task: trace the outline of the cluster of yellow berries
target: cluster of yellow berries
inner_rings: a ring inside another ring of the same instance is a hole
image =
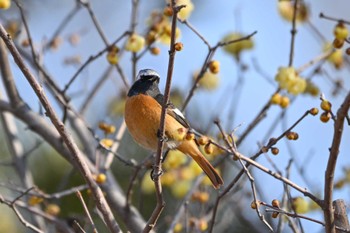
[[[108,50],[107,57],[107,61],[112,65],[114,65],[118,63],[119,59],[118,52],[119,52],[119,48],[116,46],[111,46]]]
[[[333,41],[333,47],[337,49],[339,49],[343,47],[345,41],[349,35],[349,33],[348,29],[343,22],[340,21],[335,27],[333,31],[333,33],[335,37]]]
[[[331,109],[332,105],[329,101],[324,98],[322,98],[320,106],[323,111],[321,115],[320,116],[320,120],[325,123],[326,123],[331,119],[332,115]]]
[[[100,130],[101,129],[104,132],[105,136],[115,133],[116,129],[114,125],[108,124],[104,122],[100,122],[98,126]],[[101,139],[100,143],[104,146],[108,148],[109,148],[113,145],[113,141],[112,139],[104,138],[105,139]]]
[[[331,51],[331,53],[329,57],[328,55],[327,61],[334,65],[335,68],[338,69],[342,68],[344,61],[343,52],[342,48],[343,48],[345,42],[347,42],[347,39],[349,35],[349,33],[348,29],[345,24],[341,21],[339,21],[334,28],[333,32],[334,38],[333,42],[331,43],[326,43],[323,47],[323,51],[326,52]],[[347,55],[350,55],[350,47],[345,50],[345,51]]]
[[[270,103],[275,105],[279,105],[282,108],[287,108],[289,106],[290,102],[290,100],[288,96],[281,95],[280,93],[276,93],[272,95],[270,99]]]
[[[297,72],[296,71],[294,67],[280,67],[275,77],[275,79],[279,84],[281,88],[286,90],[290,93],[294,95],[297,95],[304,92],[306,88],[307,84],[305,79],[301,78]]]
[[[191,228],[190,231],[193,232],[203,232],[207,230],[208,228],[208,222],[207,220],[203,218],[199,218],[191,217],[189,220],[189,227]],[[183,229],[184,227],[182,223],[177,223],[174,228],[173,231],[175,233],[183,232]]]
[[[291,131],[287,131],[285,135],[287,139],[292,140],[298,140],[299,136],[298,133]]]
[[[164,44],[168,45],[170,44],[171,36],[171,23],[169,17],[163,13],[157,11],[153,11],[155,12],[152,12],[150,17],[148,21],[149,26],[149,30],[145,37],[145,41],[147,45],[150,45],[157,41],[159,41]],[[175,39],[179,39],[181,32],[179,28],[176,28],[175,35]]]
[[[148,22],[149,26],[149,30],[146,36],[142,36],[136,33],[131,34],[127,40],[125,46],[125,50],[136,53],[141,51],[147,45],[151,54],[156,55],[160,54],[161,51],[159,47],[153,46],[151,45],[158,41],[165,44],[170,44],[171,32],[171,23],[169,17],[173,15],[173,11],[172,7],[168,6],[163,9],[163,12],[153,11]],[[182,8],[178,14],[178,19],[184,20],[188,18],[193,10],[194,6],[190,0],[177,0],[176,3],[177,6],[184,5],[187,7]],[[111,46],[108,51],[107,55],[107,59],[110,64],[114,65],[118,63],[119,59],[118,52],[119,52],[119,48],[115,46]],[[181,51],[183,47],[183,44],[178,42],[175,46],[176,51]],[[176,28],[175,34],[175,38],[178,39],[181,33],[179,28]]]
[[[60,208],[57,204],[49,203],[50,204],[44,203],[45,207],[45,213],[46,213],[52,216],[56,216],[60,213],[61,209]],[[42,197],[34,196],[30,196],[27,202],[29,206],[35,206],[44,202],[44,199]]]

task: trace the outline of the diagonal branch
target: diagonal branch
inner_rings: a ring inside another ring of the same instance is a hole
[[[335,233],[334,216],[334,211],[332,205],[333,192],[334,182],[334,174],[336,167],[337,160],[339,152],[339,149],[342,137],[343,130],[345,117],[346,117],[350,107],[350,92],[349,92],[340,108],[339,108],[336,119],[334,125],[334,132],[332,144],[330,149],[330,153],[327,165],[325,176],[324,200],[324,207],[323,205],[325,224],[325,229],[327,233]]]
[[[101,190],[94,180],[91,172],[87,164],[83,155],[78,148],[72,137],[52,107],[44,91],[41,86],[30,71],[22,59],[11,38],[5,30],[1,24],[0,26],[0,35],[3,40],[11,53],[16,63],[21,70],[24,75],[36,94],[45,109],[47,115],[59,133],[71,154],[72,158],[77,162],[78,168],[92,191],[97,206],[103,215],[105,221],[108,227],[111,232],[120,232],[119,227],[115,220],[110,208],[107,203],[105,198]]]

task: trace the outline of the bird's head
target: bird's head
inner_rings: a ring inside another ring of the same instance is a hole
[[[160,78],[159,74],[155,71],[151,69],[144,69],[140,70],[137,76],[137,79],[130,89],[128,93],[129,97],[134,95],[143,94],[154,96],[158,95],[160,93],[158,85],[160,80]]]

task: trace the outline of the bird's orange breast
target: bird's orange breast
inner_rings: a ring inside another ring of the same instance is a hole
[[[158,143],[158,139],[157,134],[160,124],[161,109],[161,105],[154,99],[151,96],[140,94],[127,98],[125,105],[125,121],[130,133],[136,142],[142,146],[153,151],[157,150]],[[184,127],[182,125],[169,115],[167,115],[165,125],[165,133],[169,140],[167,144],[169,145],[176,134],[177,130]]]

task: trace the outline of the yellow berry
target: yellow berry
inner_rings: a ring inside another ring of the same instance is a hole
[[[174,130],[174,134],[172,135],[174,140],[179,141],[180,141],[184,140],[187,134],[188,131],[189,130],[183,127],[180,127],[182,128],[178,128],[175,132]]]
[[[33,206],[38,204],[42,202],[43,202],[44,199],[40,197],[36,196],[30,196],[28,200],[28,205]]]
[[[182,231],[183,229],[183,225],[180,223],[176,223],[176,224],[173,230],[174,233],[178,233]]]
[[[198,140],[198,142],[199,144],[204,146],[204,145],[208,144],[209,140],[209,138],[205,136],[201,136]]]
[[[276,93],[272,95],[270,101],[271,104],[278,104],[278,106],[281,102],[281,100],[282,96],[278,93]]]
[[[279,149],[277,147],[273,147],[271,148],[271,152],[273,155],[277,155],[279,153]]]
[[[191,132],[188,132],[186,135],[185,139],[189,141],[194,140],[195,136],[195,134]]]
[[[154,47],[150,48],[150,50],[151,54],[155,55],[159,55],[161,51],[159,47]]]
[[[342,50],[338,49],[337,49],[334,51],[328,56],[327,61],[328,61],[332,64],[333,64],[336,69],[340,69],[343,66],[344,60],[342,52]],[[324,52],[328,52],[332,51],[332,45],[330,43],[326,43],[325,45],[324,43],[323,50]]]
[[[280,107],[281,106],[283,108],[287,108],[289,106],[290,102],[289,98],[286,96],[285,96],[281,97]]]
[[[320,119],[323,123],[327,123],[330,119],[331,117],[331,113],[329,112],[324,112],[320,115]]]
[[[204,146],[204,150],[206,154],[211,155],[212,154],[214,150],[214,146],[210,143],[208,143]]]
[[[325,111],[330,111],[331,109],[332,104],[327,100],[322,100],[321,104],[320,105],[321,109]]]
[[[347,28],[344,23],[340,22],[335,26],[335,27],[333,32],[335,37],[338,39],[343,40],[347,39],[347,38],[349,34],[349,32]]]
[[[254,201],[251,202],[251,208],[253,209],[257,209],[257,208],[259,205],[259,201],[257,200],[256,202]]]
[[[106,134],[110,134],[114,133],[116,129],[115,126],[108,124],[104,122],[100,122],[98,126],[100,126],[98,127],[106,133]]]
[[[60,207],[56,204],[48,204],[45,209],[45,212],[50,215],[55,216],[57,216],[60,212]]]
[[[22,39],[21,45],[24,47],[29,47],[30,44],[28,39],[24,39],[23,41]]]
[[[201,192],[198,198],[199,202],[204,203],[208,202],[209,198],[209,193],[207,192]]]
[[[173,11],[172,7],[168,6],[164,8],[163,13],[164,15],[169,17],[173,15]]]
[[[104,138],[100,140],[100,144],[107,148],[113,147],[112,146],[114,143],[115,142],[111,139],[107,138]]]
[[[279,212],[273,212],[271,216],[273,217],[271,218],[277,218],[279,214]]]
[[[215,74],[219,73],[220,69],[220,65],[219,61],[213,60],[214,61],[210,61],[209,64],[209,69],[211,73]]]
[[[11,0],[0,0],[0,9],[4,9],[5,10],[9,8],[10,8],[11,4]]]
[[[294,140],[295,138],[296,133],[294,132],[288,131],[290,132],[287,132],[285,136],[290,140]]]
[[[125,49],[128,51],[134,52],[138,52],[143,49],[144,45],[145,45],[145,41],[144,37],[143,37],[135,33],[131,35],[127,41],[126,46],[125,44]]]
[[[114,65],[118,63],[119,59],[118,52],[119,52],[119,48],[115,46],[111,46],[108,51],[107,55],[107,59],[110,64]]]
[[[317,115],[319,111],[318,108],[311,108],[309,112],[311,112],[309,113],[313,115],[313,116]]]
[[[340,39],[336,38],[333,40],[333,47],[337,49],[343,48],[342,47],[344,44],[344,39]]]
[[[279,200],[275,199],[273,200],[272,201],[272,206],[279,208],[280,208],[280,205]]]
[[[105,182],[107,178],[105,174],[101,173],[99,173],[96,177],[96,182],[100,184],[106,183]]]
[[[183,43],[179,42],[176,42],[174,45],[176,51],[181,51],[183,48]]]
[[[198,224],[198,229],[203,232],[207,230],[208,228],[208,224],[207,220],[203,219],[199,219]]]

